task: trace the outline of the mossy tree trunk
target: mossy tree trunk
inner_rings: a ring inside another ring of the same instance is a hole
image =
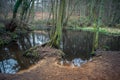
[[[63,25],[62,20],[63,22],[63,17],[64,13],[63,15],[64,11],[65,7],[64,9],[65,4],[65,0],[60,0],[60,3],[58,15],[57,17],[59,17],[57,19],[56,26],[54,34],[52,34],[51,40],[49,44],[51,46],[58,48],[60,48],[60,44],[62,36],[62,29]]]
[[[95,26],[94,24],[95,31],[93,39],[93,45],[91,54],[93,54],[94,56],[95,52],[93,52],[97,49],[98,49],[99,35],[99,29],[102,23],[102,15],[104,10],[103,6],[103,2],[105,1],[101,0],[100,5],[101,3],[99,10],[99,15],[98,19],[95,19]]]

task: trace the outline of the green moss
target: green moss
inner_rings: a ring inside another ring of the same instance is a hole
[[[111,28],[105,27],[103,28],[99,28],[99,32],[104,34],[111,35],[120,35],[120,29],[115,28]],[[95,28],[93,27],[81,27],[77,26],[77,27],[72,28],[68,27],[70,28],[67,27],[67,29],[76,30],[89,31],[94,32],[95,30]]]
[[[0,37],[0,47],[9,43],[12,41],[17,39],[18,38],[18,34],[16,32],[10,33],[12,32],[6,32],[5,30],[1,30],[4,32],[1,32]]]
[[[108,46],[103,46],[103,48],[102,46],[103,50],[109,50],[111,48]]]
[[[0,23],[0,29],[4,27],[4,24],[2,23]]]
[[[15,39],[19,36],[15,33],[16,32],[10,34],[10,35],[12,39]]]
[[[1,38],[0,41],[0,47],[4,45],[4,42]]]
[[[0,41],[0,47],[4,46],[4,45],[9,43],[11,41],[7,39],[4,39],[0,37],[1,38]]]
[[[39,56],[38,57],[39,54],[37,50],[38,46],[35,46],[27,50],[24,54],[24,56],[29,57],[33,57],[38,58]]]

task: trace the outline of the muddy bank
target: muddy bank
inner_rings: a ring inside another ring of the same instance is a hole
[[[17,73],[17,74],[12,75],[4,74],[0,74],[0,79],[3,80],[119,80],[120,78],[120,52],[104,51],[100,51],[96,53],[100,53],[99,54],[98,56],[93,58],[93,60],[88,62],[89,63],[84,64],[80,67],[73,67],[75,68],[68,66],[62,66],[57,64],[57,61],[55,57],[47,57],[39,61],[38,63],[27,70],[22,71]]]

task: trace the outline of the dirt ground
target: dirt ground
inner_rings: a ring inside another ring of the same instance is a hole
[[[27,70],[22,71],[12,75],[8,74],[0,74],[0,80],[120,80],[120,52],[104,51],[100,51],[96,53],[100,54],[92,59],[94,60],[88,62],[84,64],[80,67],[63,66],[57,64],[57,61],[55,57],[47,57],[41,60],[35,65],[31,67]]]

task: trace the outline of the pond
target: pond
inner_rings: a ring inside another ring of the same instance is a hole
[[[24,57],[23,55],[25,51],[33,46],[38,45],[44,43],[49,40],[49,38],[47,34],[39,33],[31,33],[29,34],[25,34],[25,35],[20,37],[17,42],[12,42],[9,44],[1,48],[0,49],[0,72],[3,73],[8,73],[13,74],[21,70],[29,68],[30,66],[36,62],[36,60],[34,59]]]
[[[74,31],[66,30],[65,32],[64,30],[63,37],[63,41],[62,46],[63,44],[62,48],[65,53],[66,53],[65,58],[65,59],[62,63],[66,65],[69,65],[66,63],[70,63],[70,66],[73,66],[73,64],[76,66],[80,66],[80,64],[85,63],[90,60],[91,60],[91,58],[90,54],[92,50],[93,41],[93,37],[94,33],[92,32],[78,31]],[[120,36],[116,36],[108,35],[100,34],[99,37],[99,49],[97,50],[112,51],[120,51]],[[72,61],[72,65],[71,63]]]
[[[19,38],[18,41],[14,42],[12,42],[9,44],[1,48],[0,49],[0,72],[2,73],[6,73],[13,74],[21,70],[27,69],[28,68],[32,65],[36,63],[36,60],[34,59],[24,57],[23,55],[25,51],[33,46],[42,44],[48,41],[49,40],[49,36],[47,32],[42,31],[38,31],[33,33],[27,34]],[[75,66],[79,66],[83,63],[89,60],[90,58],[90,54],[92,47],[93,37],[93,33],[89,32],[79,31],[73,31],[67,30],[63,32],[63,40],[61,42],[61,48],[65,53],[64,61],[62,61],[67,63],[72,62],[73,62]],[[99,50],[107,50],[116,51],[120,51],[120,36],[111,36],[100,34],[99,43]]]

